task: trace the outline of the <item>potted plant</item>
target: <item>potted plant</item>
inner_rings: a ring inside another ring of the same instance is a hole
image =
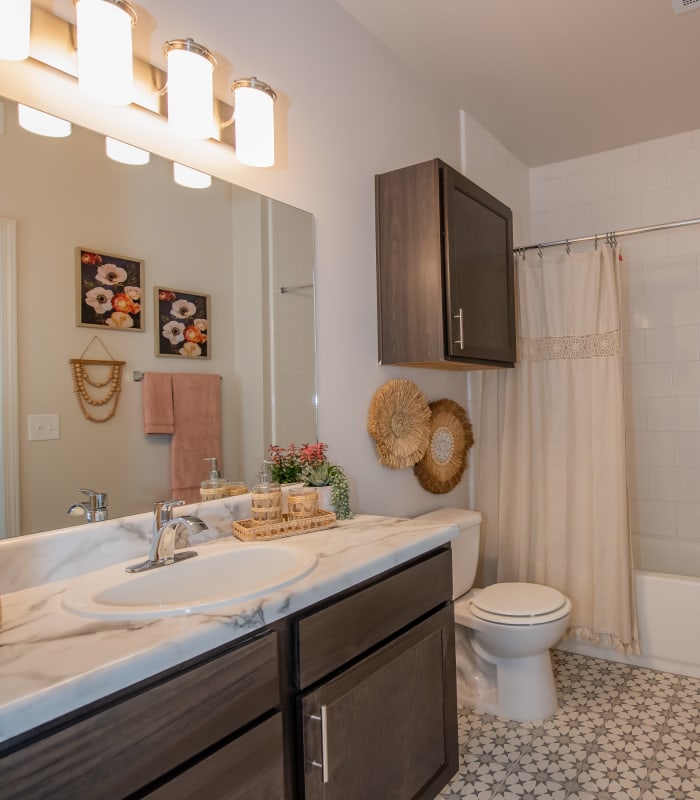
[[[303,482],[314,487],[331,486],[331,503],[338,519],[348,519],[353,516],[349,502],[349,485],[343,469],[339,466],[330,462],[326,457],[327,446],[325,443],[305,444],[298,448],[293,444],[286,448],[270,445],[270,472],[272,479],[280,483]]]
[[[298,449],[293,442],[287,449],[276,445],[269,445],[270,460],[266,462],[270,477],[273,481],[282,484],[299,483],[303,482],[301,454],[305,445]]]

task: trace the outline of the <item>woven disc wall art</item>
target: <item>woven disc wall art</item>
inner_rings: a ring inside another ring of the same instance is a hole
[[[375,393],[370,403],[368,414],[368,431],[374,439],[379,462],[392,469],[406,469],[417,463],[425,454],[429,442],[431,413],[425,394],[412,382],[407,380],[393,379],[382,385]]]
[[[442,399],[429,404],[431,415],[429,445],[424,456],[414,467],[414,472],[421,486],[428,491],[435,494],[442,494],[451,491],[460,481],[467,465],[467,452],[474,444],[472,427],[464,409],[456,403],[448,399]]]

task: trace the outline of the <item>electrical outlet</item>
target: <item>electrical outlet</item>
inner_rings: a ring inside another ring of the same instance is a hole
[[[60,439],[60,433],[59,414],[44,414],[42,415],[28,415],[28,441]]]

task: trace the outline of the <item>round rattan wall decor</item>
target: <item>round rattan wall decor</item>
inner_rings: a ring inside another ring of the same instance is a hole
[[[456,403],[448,399],[442,399],[429,404],[431,415],[429,445],[424,456],[414,467],[414,472],[421,486],[428,491],[435,494],[443,494],[452,490],[460,481],[467,465],[467,452],[474,444],[472,427],[464,409]]]
[[[411,467],[423,457],[429,445],[431,412],[425,394],[410,380],[393,379],[380,386],[373,396],[369,407],[367,429],[375,442],[379,463],[393,469],[405,469]]]

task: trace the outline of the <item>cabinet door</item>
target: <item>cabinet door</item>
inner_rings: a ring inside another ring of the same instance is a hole
[[[377,272],[379,359],[382,364],[423,364],[444,361],[444,345],[441,199],[439,189],[439,161],[435,160],[375,176],[376,200]]]
[[[512,366],[515,360],[514,289],[512,241],[512,214],[509,208],[447,165],[443,165],[443,194],[445,210],[446,284],[445,313],[448,319],[446,351],[449,358],[474,360],[496,366]]]
[[[457,769],[457,739],[453,609],[449,605],[349,669],[304,696],[302,704],[304,716],[304,781],[306,800],[405,800],[434,797]]]

